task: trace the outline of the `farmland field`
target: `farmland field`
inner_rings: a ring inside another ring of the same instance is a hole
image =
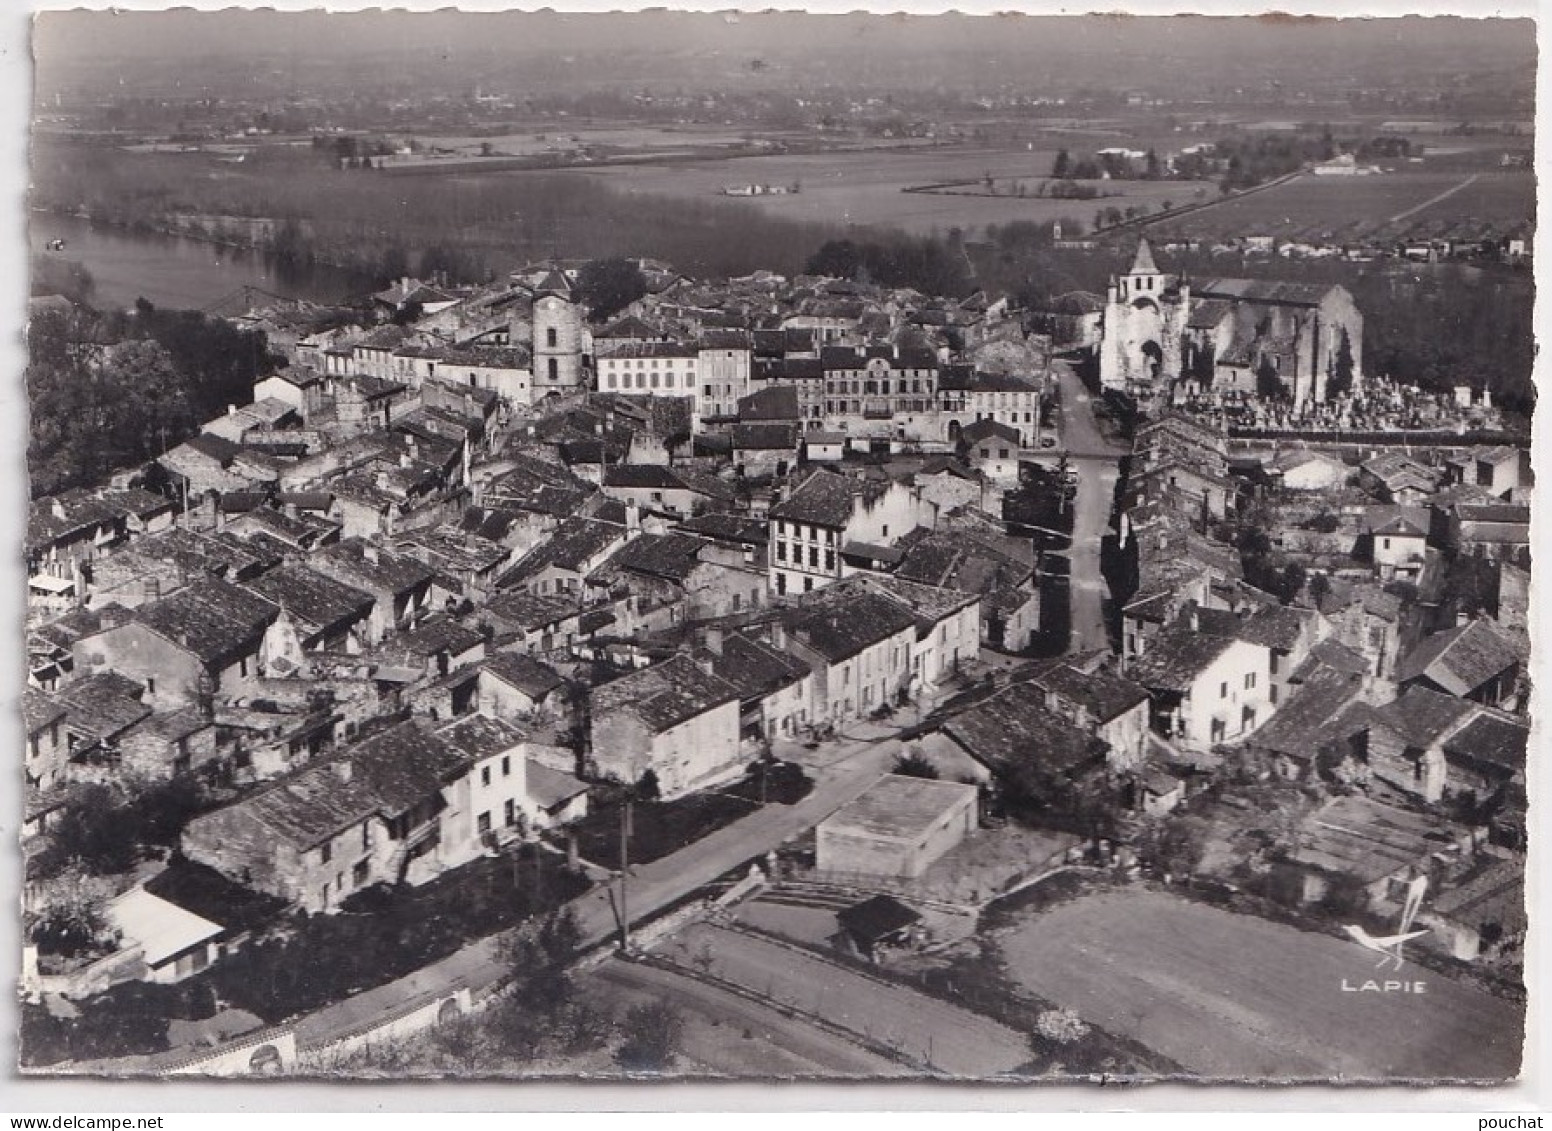
[[[1406,170],[1369,176],[1302,176],[1265,190],[1231,198],[1186,216],[1149,225],[1151,233],[1218,239],[1265,235],[1291,239],[1338,240],[1376,237],[1397,239],[1448,232],[1462,234],[1491,229],[1500,233],[1534,216],[1535,184],[1529,173],[1501,172],[1466,173]]]
[[[1371,1080],[1504,1079],[1519,1072],[1524,1009],[1409,963],[1400,973],[1376,973],[1373,954],[1349,942],[1139,889],[1094,894],[1029,917],[997,937],[1009,976],[1040,996],[1076,1010],[1093,1023],[1132,1038],[1204,1077]],[[1342,986],[1380,978],[1423,979],[1424,994],[1343,992]]]
[[[1117,193],[1094,201],[906,193],[908,187],[991,176],[1001,182],[1020,178],[1032,187],[1049,175],[1055,156],[1055,150],[941,148],[928,150],[773,155],[614,167],[576,167],[566,172],[597,178],[626,194],[654,195],[699,200],[734,200],[786,219],[867,226],[899,227],[919,235],[956,226],[968,230],[1019,220],[1040,222],[1073,217],[1089,227],[1098,208],[1142,204],[1158,207],[1165,199],[1181,204],[1217,189],[1190,182],[1110,182],[1105,191]],[[720,195],[725,186],[750,184],[788,186],[800,184],[800,194],[729,199]],[[495,175],[544,176],[533,172]]]

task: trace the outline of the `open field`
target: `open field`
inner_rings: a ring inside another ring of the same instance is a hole
[[[1054,907],[997,936],[1009,977],[1041,996],[1073,1008],[1093,1023],[1132,1038],[1205,1077],[1369,1080],[1504,1079],[1519,1070],[1524,1009],[1410,964],[1398,973],[1376,973],[1372,954],[1355,944],[1136,888],[1092,895]],[[1424,994],[1343,992],[1343,984],[1359,985],[1371,978],[1423,979]]]
[[[592,177],[628,195],[654,195],[701,201],[729,198],[785,219],[866,226],[895,226],[917,234],[957,227],[968,230],[1020,220],[1039,222],[1073,217],[1090,227],[1097,209],[1142,204],[1157,208],[1165,199],[1180,204],[1217,189],[1190,182],[1109,182],[1105,189],[1117,194],[1093,200],[1075,200],[906,193],[904,188],[991,176],[1000,182],[1025,180],[1030,191],[1050,174],[1056,150],[944,148],[931,149],[757,156],[616,167],[574,167],[566,172]],[[799,194],[742,198],[722,197],[723,187],[749,185],[802,186]],[[547,176],[546,171],[485,175]]]
[[[1489,229],[1501,232],[1534,216],[1535,182],[1525,172],[1438,172],[1409,170],[1365,176],[1301,176],[1266,190],[1228,199],[1185,216],[1148,225],[1151,233],[1223,240],[1253,235],[1324,240],[1375,238],[1401,239],[1421,235]]]

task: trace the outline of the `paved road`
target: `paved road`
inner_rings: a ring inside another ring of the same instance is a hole
[[[1009,975],[1041,997],[1075,1009],[1085,1018],[1116,1033],[1127,1035],[1207,1078],[1361,1079],[1502,1079],[1518,1072],[1525,1009],[1409,963],[1399,972],[1376,972],[1373,954],[1351,942],[1175,898],[1162,892],[1128,889],[1086,897],[1031,917],[997,939]],[[1342,987],[1387,978],[1425,981],[1425,993],[1347,992]]]
[[[805,1010],[858,1034],[902,1050],[909,1057],[955,1076],[981,1079],[1005,1074],[1031,1059],[1026,1036],[991,1019],[902,986],[885,983],[814,955],[761,937],[730,930],[705,922],[696,924],[674,938],[665,949],[686,959],[707,949],[713,958],[710,973],[795,1008]]]
[[[771,804],[669,856],[634,869],[628,892],[628,909],[633,923],[675,902],[753,857],[775,849],[860,795],[886,771],[901,748],[897,739],[882,738],[890,729],[877,724],[859,723],[848,729],[854,737],[809,753],[796,746],[793,752],[807,757],[815,785],[810,795],[794,806]],[[376,1020],[386,1018],[412,998],[447,991],[461,983],[480,988],[498,981],[505,971],[496,937],[477,941],[409,976],[326,1007],[298,1021],[296,1028],[298,1043],[309,1047],[330,1043]],[[604,940],[619,932],[614,899],[617,883],[587,891],[572,902],[586,944]]]
[[[1081,652],[1110,648],[1102,606],[1107,592],[1100,570],[1100,543],[1107,531],[1118,472],[1117,460],[1124,450],[1112,444],[1102,435],[1094,416],[1091,397],[1070,366],[1059,362],[1053,364],[1061,389],[1061,438],[1069,460],[1079,473],[1072,544],[1070,552],[1071,569],[1072,651]]]
[[[709,1022],[710,1034],[692,1023],[687,1027],[683,1046],[687,1056],[712,1070],[742,1077],[831,1077],[874,1078],[918,1075],[905,1065],[863,1048],[854,1042],[726,990],[670,970],[614,958],[586,976],[632,991],[672,1001],[680,1010]],[[746,1040],[751,1034],[759,1040]]]

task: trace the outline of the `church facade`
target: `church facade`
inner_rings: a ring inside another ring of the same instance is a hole
[[[1218,278],[1195,283],[1160,272],[1144,239],[1129,272],[1110,280],[1101,330],[1099,354],[1101,385],[1143,396],[1233,392],[1258,395],[1274,380],[1296,409],[1328,399],[1332,378],[1361,380],[1363,319],[1348,291],[1340,285],[1229,278]]]

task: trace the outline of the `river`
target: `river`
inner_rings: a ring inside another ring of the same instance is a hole
[[[370,289],[370,282],[351,272],[326,266],[281,271],[263,254],[182,237],[93,226],[82,219],[41,212],[29,213],[29,246],[36,256],[56,256],[84,264],[94,280],[93,305],[103,308],[128,308],[141,296],[161,307],[206,310],[249,285],[277,296],[331,304]],[[56,238],[67,241],[63,251],[47,251],[47,244]]]

